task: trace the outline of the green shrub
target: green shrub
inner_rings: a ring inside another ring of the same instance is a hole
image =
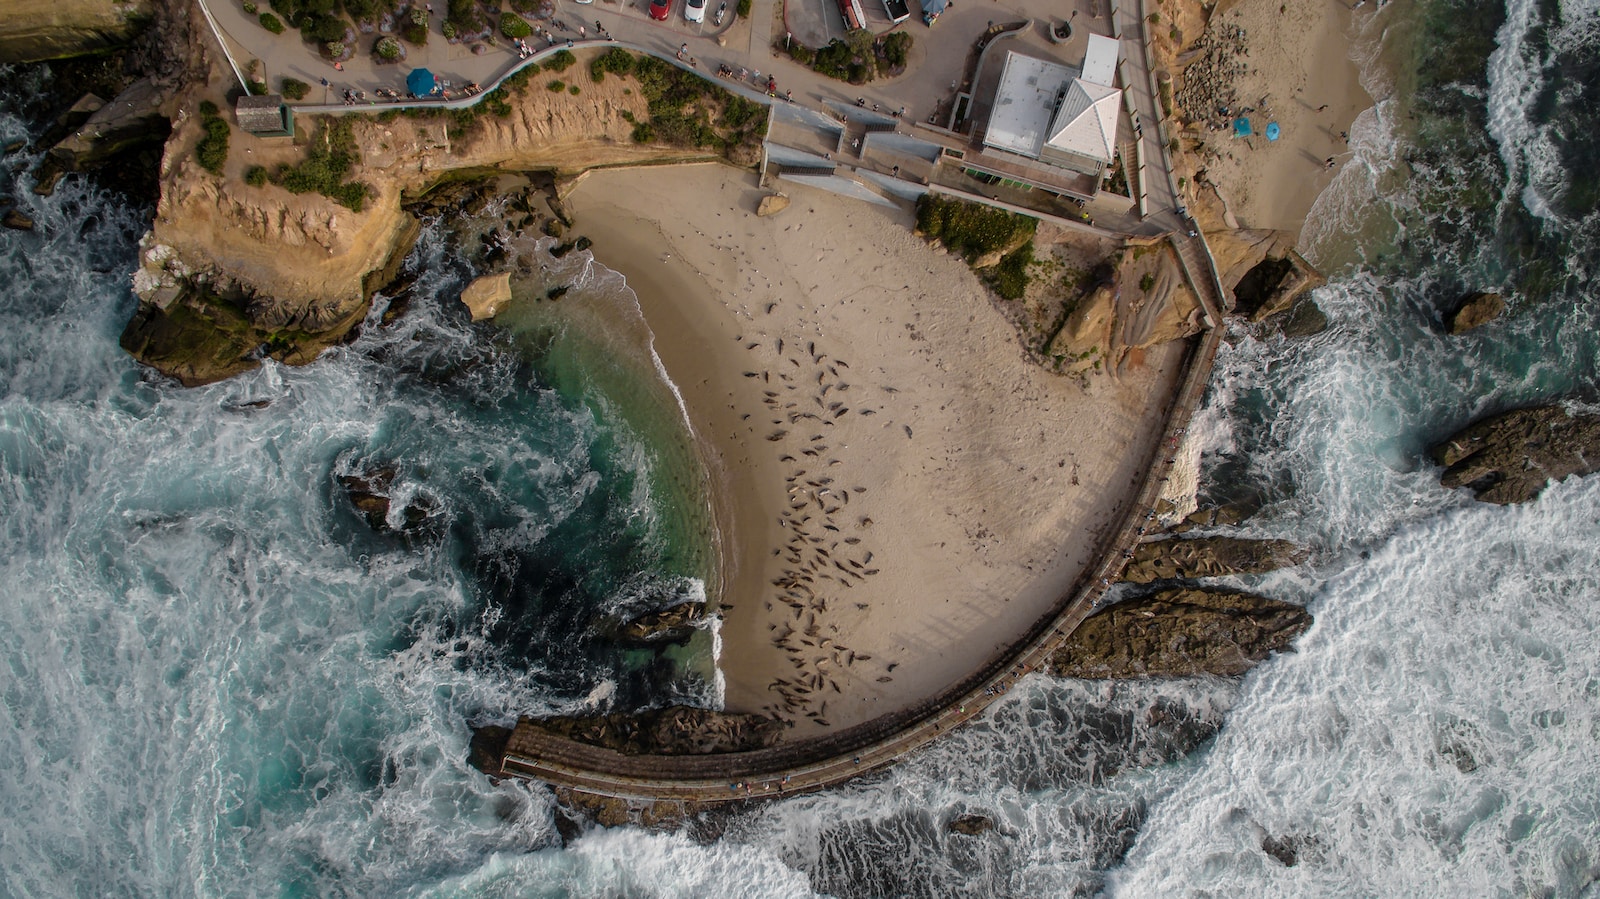
[[[632,54],[619,47],[612,47],[605,53],[592,60],[590,65],[592,79],[596,84],[603,81],[606,73],[625,75],[632,72],[634,65],[634,58]]]
[[[264,12],[259,15],[258,20],[261,26],[273,34],[282,34],[285,30],[285,25],[278,17],[269,12]]]
[[[454,23],[447,20],[441,26],[441,30],[442,36],[448,40],[452,40],[457,37],[458,31]]]
[[[1155,279],[1152,273],[1146,273],[1140,278],[1139,286],[1141,291],[1148,293],[1155,284]]]
[[[250,0],[245,0],[242,5],[243,10],[246,15],[256,15],[259,9],[258,5]]]
[[[229,145],[230,128],[227,122],[213,113],[209,115],[203,115],[203,127],[205,134],[196,146],[197,158],[201,166],[213,174],[220,175],[227,160]]]
[[[907,65],[909,51],[913,42],[912,36],[909,32],[897,31],[885,37],[882,44],[884,57],[890,66],[898,68]]]
[[[969,263],[985,254],[1002,249],[1024,238],[1031,238],[1037,226],[1037,219],[978,204],[944,198],[928,193],[917,202],[917,228],[930,238],[938,239],[949,249],[964,256]]]
[[[529,37],[532,33],[532,26],[525,20],[513,13],[504,13],[501,18],[499,26],[500,32],[506,37],[513,40]]]
[[[546,71],[562,72],[576,63],[576,57],[572,52],[562,49],[542,63],[542,68]]]
[[[580,94],[580,87],[576,84],[572,84],[568,86],[568,91],[570,94],[575,96]]]
[[[291,77],[282,77],[280,81],[280,89],[284,97],[291,100],[302,100],[309,92],[310,87],[307,83]]]
[[[630,136],[634,142],[641,144],[650,143],[655,140],[655,132],[650,122],[640,122],[635,125]]]
[[[547,89],[552,92],[557,93],[564,91],[566,88],[566,84],[560,80],[552,80],[547,85]]]
[[[500,118],[509,118],[513,112],[513,108],[509,101],[509,95],[503,85],[486,94],[479,105],[486,111]]]
[[[446,19],[455,24],[461,34],[475,34],[483,29],[483,21],[479,13],[477,0],[449,0]]]
[[[796,42],[791,42],[789,52],[792,58],[798,63],[805,66],[811,66],[815,62],[816,54],[811,48],[803,44]]]
[[[257,165],[249,167],[245,174],[245,179],[246,183],[252,186],[263,186],[269,181],[267,168]]]
[[[1004,256],[994,270],[990,282],[994,290],[1004,299],[1015,300],[1022,298],[1029,283],[1029,268],[1034,260],[1034,246],[1031,240]]]
[[[310,143],[307,158],[296,166],[281,166],[271,180],[294,193],[320,193],[356,212],[360,212],[371,189],[365,184],[345,180],[358,158],[350,120],[343,118],[325,121]]]
[[[329,59],[342,59],[346,54],[347,47],[345,43],[341,41],[329,41],[324,46],[324,52]]]
[[[753,0],[738,0],[736,8],[736,15],[743,18],[749,18],[752,10]]]
[[[511,0],[511,8],[518,13],[526,14],[535,12],[540,4],[541,0]]]
[[[342,6],[345,12],[353,19],[357,21],[374,21],[379,17],[380,13],[387,10],[389,4],[383,0],[342,0]]]
[[[248,83],[248,91],[250,95],[259,96],[264,96],[271,91],[265,82],[253,80]]]
[[[348,30],[348,25],[343,19],[332,16],[319,16],[301,26],[302,35],[310,40],[321,43],[343,42]]]
[[[209,100],[202,100],[198,108],[199,112],[202,117],[216,117],[219,113],[219,109],[216,104]]]
[[[400,58],[402,50],[401,43],[391,36],[386,36],[379,39],[374,45],[374,55],[384,61],[394,61]]]

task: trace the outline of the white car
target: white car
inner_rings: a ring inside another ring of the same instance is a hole
[[[684,11],[685,20],[692,23],[698,23],[703,22],[705,16],[706,6],[706,0],[686,0]]]

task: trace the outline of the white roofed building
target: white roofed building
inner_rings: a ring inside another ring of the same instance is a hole
[[[1116,39],[1091,34],[1082,72],[1060,64],[1015,52],[1008,52],[983,138],[985,148],[1011,153],[1098,179],[1112,162],[1117,148],[1117,131],[1121,113],[1122,91],[1114,86],[1119,47]]]

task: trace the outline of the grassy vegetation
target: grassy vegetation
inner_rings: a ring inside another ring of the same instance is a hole
[[[1034,244],[1030,239],[1015,250],[1005,255],[994,269],[988,279],[991,287],[1003,298],[1009,300],[1017,300],[1023,297],[1030,280],[1030,268],[1034,261]]]
[[[765,113],[764,105],[734,95],[711,82],[650,56],[634,57],[633,73],[648,104],[649,120],[635,123],[632,136],[636,143],[658,142],[687,147],[713,148],[726,154],[739,146],[759,144]]]
[[[970,264],[986,254],[1015,246],[1019,241],[1030,240],[1039,222],[1033,218],[978,204],[943,198],[929,192],[919,200],[917,208],[917,229],[931,239],[939,239],[949,250],[961,254]]]
[[[603,82],[607,73],[619,75],[627,75],[632,73],[634,68],[634,58],[632,54],[619,47],[612,47],[605,53],[592,60],[590,66],[592,80],[596,83]]]
[[[217,175],[221,175],[228,156],[230,127],[226,121],[220,117],[218,107],[210,101],[204,101],[200,104],[201,124],[205,134],[196,146],[196,153],[199,164],[208,171]]]
[[[775,42],[773,51],[786,54],[798,63],[828,77],[854,84],[863,84],[872,79],[876,73],[900,69],[906,65],[913,39],[908,32],[894,32],[877,42],[872,33],[863,28],[848,33],[844,39],[835,39],[821,49],[814,49],[784,37]]]
[[[271,178],[275,183],[294,193],[319,193],[356,212],[361,211],[371,190],[367,184],[347,180],[350,170],[359,159],[350,121],[344,118],[329,118],[322,122],[308,149],[307,158],[296,166],[280,166]]]
[[[560,50],[542,63],[542,68],[546,71],[563,72],[577,62],[574,54],[568,50]]]

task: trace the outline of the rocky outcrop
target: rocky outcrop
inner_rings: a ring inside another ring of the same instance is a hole
[[[788,208],[790,204],[790,198],[785,194],[780,193],[763,196],[757,208],[757,215],[763,217],[774,215]]]
[[[49,194],[62,174],[73,172],[102,171],[102,180],[134,196],[155,198],[154,181],[163,146],[171,133],[170,121],[162,110],[168,95],[153,77],[145,77],[127,86],[109,104],[93,94],[86,94],[64,114],[59,124],[66,133],[49,151],[36,176],[35,193]]]
[[[0,64],[15,64],[70,57],[99,52],[127,42],[138,33],[154,13],[153,0],[7,0],[0,4]]]
[[[1251,516],[1259,509],[1259,502],[1242,500],[1199,509],[1168,529],[1174,533],[1182,533],[1196,528],[1237,525]]]
[[[412,494],[401,511],[399,528],[392,526],[389,522],[397,473],[393,467],[381,467],[368,472],[339,476],[338,480],[355,509],[375,531],[382,533],[413,530],[423,524],[436,511],[434,503],[424,496]]]
[[[781,721],[760,715],[721,712],[683,706],[673,706],[637,714],[617,713],[601,716],[522,719],[517,729],[527,729],[626,754],[692,755],[751,751],[769,746],[778,740],[783,728]]]
[[[1091,615],[1052,656],[1050,666],[1055,676],[1089,678],[1181,677],[1205,674],[1230,677],[1242,674],[1274,652],[1285,651],[1310,625],[1313,619],[1301,606],[1246,593],[1190,588],[1164,590],[1142,598],[1118,603]]]
[[[1540,494],[1549,481],[1600,471],[1600,414],[1572,411],[1562,405],[1547,405],[1514,410],[1476,422],[1430,450],[1434,462],[1445,467],[1440,480],[1445,488],[1471,488],[1479,501],[1502,504],[1527,502]]]
[[[1135,583],[1146,583],[1166,579],[1213,577],[1240,574],[1257,574],[1299,564],[1308,557],[1305,549],[1287,540],[1256,540],[1223,536],[1161,540],[1141,543],[1132,550],[1133,555],[1123,572],[1123,580]]]
[[[143,361],[188,383],[204,383],[251,367],[258,347],[292,365],[311,360],[320,348],[339,341],[364,317],[372,292],[387,283],[415,237],[417,222],[401,208],[406,199],[425,195],[436,182],[457,180],[462,172],[578,171],[591,166],[684,156],[680,150],[635,145],[628,121],[649,116],[645,99],[631,79],[614,77],[585,88],[580,97],[530,89],[516,100],[511,117],[481,116],[463,132],[427,119],[357,120],[352,127],[359,158],[349,177],[374,189],[359,213],[317,194],[293,194],[270,183],[253,187],[243,181],[246,167],[298,163],[305,151],[293,143],[231,131],[229,156],[221,178],[198,167],[193,150],[201,135],[196,96],[185,101],[164,154],[160,206],[134,281],[142,306],[135,318],[139,333],[124,335],[124,345]],[[201,292],[235,299],[243,319],[208,343],[198,322],[210,313],[190,317],[178,359],[157,351],[175,342],[158,340],[159,325],[176,298]],[[282,357],[271,349],[287,338],[301,351]],[[318,123],[301,119],[296,127],[311,133]],[[221,364],[197,364],[196,357],[222,359]]]
[[[667,608],[650,612],[630,620],[621,626],[617,632],[618,639],[624,642],[642,645],[669,644],[681,643],[689,639],[697,629],[697,625],[704,617],[706,606],[705,602],[684,602]]]
[[[1491,292],[1475,292],[1463,297],[1446,321],[1446,328],[1449,334],[1460,334],[1481,326],[1497,318],[1504,312],[1506,305],[1500,294]]]
[[[968,813],[959,816],[949,822],[946,827],[949,832],[972,836],[977,836],[992,831],[995,827],[992,819],[983,815]]]
[[[1235,311],[1255,323],[1289,310],[1302,295],[1325,281],[1298,253],[1290,250],[1280,257],[1269,257],[1250,269],[1234,287]]]
[[[1281,330],[1285,337],[1294,339],[1312,336],[1325,330],[1329,323],[1327,316],[1313,300],[1303,295],[1282,322]]]
[[[7,211],[0,220],[0,225],[12,230],[29,231],[33,230],[35,226],[34,220],[17,209],[12,209]]]
[[[498,274],[482,276],[476,279],[465,288],[461,296],[461,301],[469,310],[473,321],[481,321],[494,318],[513,298],[510,286],[511,272],[504,272]]]

